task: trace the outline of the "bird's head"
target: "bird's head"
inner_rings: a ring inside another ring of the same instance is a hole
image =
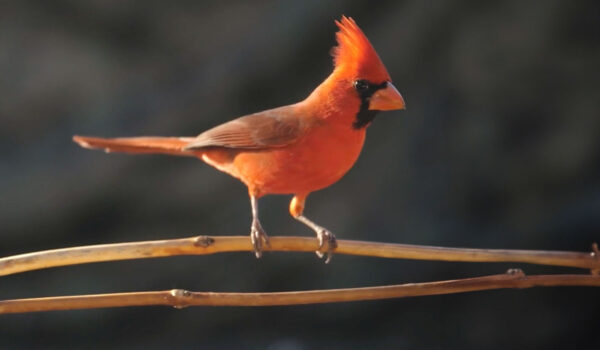
[[[353,126],[358,129],[367,126],[373,119],[378,111],[405,109],[404,99],[394,86],[387,70],[374,49],[365,35],[352,18],[342,16],[341,20],[335,22],[339,29],[336,35],[338,45],[332,49],[335,67],[332,75],[349,94],[357,96],[361,100],[360,108]]]

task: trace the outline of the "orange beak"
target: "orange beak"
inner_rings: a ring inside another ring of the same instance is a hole
[[[369,110],[376,110],[385,111],[392,110],[405,109],[405,103],[403,98],[391,82],[387,82],[387,88],[376,91],[370,99]]]

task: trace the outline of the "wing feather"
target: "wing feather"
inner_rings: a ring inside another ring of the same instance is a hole
[[[302,118],[298,118],[288,106],[286,106],[238,118],[215,127],[202,133],[186,145],[184,149],[189,150],[211,147],[220,147],[238,149],[257,149],[286,146],[294,142],[301,136],[306,124]]]

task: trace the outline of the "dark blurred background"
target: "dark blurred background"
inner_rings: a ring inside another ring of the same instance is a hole
[[[334,45],[335,20],[342,14],[353,16],[377,49],[407,103],[408,110],[381,114],[370,128],[363,154],[351,172],[335,185],[310,196],[306,215],[334,231],[339,238],[465,247],[589,251],[591,243],[600,239],[600,2],[555,0],[478,2],[456,1],[169,1],[22,1],[0,2],[0,256],[78,245],[175,238],[197,235],[245,235],[249,232],[250,212],[245,186],[195,159],[160,156],[131,156],[87,151],[70,142],[73,134],[112,136],[141,135],[193,135],[233,117],[301,100],[332,71],[329,49]],[[177,310],[164,307],[126,308],[0,316],[0,348],[157,348],[342,349],[348,348],[463,349],[600,348],[600,293],[594,288],[540,288],[325,305],[255,308],[192,308]],[[0,299],[179,288],[201,291],[280,291],[365,286],[439,280],[500,273],[511,267],[522,267],[526,273],[579,272],[520,264],[474,264],[388,260],[337,255],[328,266],[309,253],[268,253],[259,261],[250,252],[210,256],[115,262],[36,271],[0,278]],[[313,235],[287,214],[288,196],[275,196],[261,199],[262,223],[271,235]]]

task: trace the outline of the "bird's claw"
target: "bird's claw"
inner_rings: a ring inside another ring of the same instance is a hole
[[[252,221],[250,236],[251,242],[254,248],[255,257],[260,258],[262,255],[262,248],[265,246],[269,246],[269,240],[267,235],[263,228],[258,220]]]
[[[330,262],[332,257],[333,252],[337,247],[337,243],[335,235],[328,230],[323,228],[319,228],[316,232],[319,244],[319,249],[314,253],[320,258],[326,256],[325,261],[326,264]],[[325,251],[322,250],[326,245]]]

